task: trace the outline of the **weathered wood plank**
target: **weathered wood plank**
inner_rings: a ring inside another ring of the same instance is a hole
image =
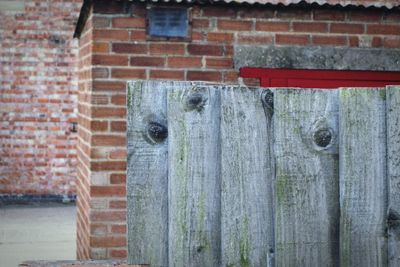
[[[220,224],[220,137],[219,131],[220,119],[219,111],[220,101],[220,95],[218,90],[212,86],[205,87],[199,85],[182,87],[176,86],[168,92],[169,163],[169,266],[220,266],[221,237]]]
[[[273,247],[274,243],[273,236],[272,184],[273,174],[273,166],[271,154],[271,106],[267,107],[264,113],[262,99],[268,91],[259,89],[251,90],[247,88],[228,87],[222,89],[221,96],[221,162],[222,184],[221,202],[222,260],[222,266],[273,266]],[[269,94],[270,100],[273,95]],[[269,100],[267,104],[272,104]]]
[[[168,147],[166,137],[166,91],[168,83],[154,82],[133,82],[128,84],[127,134],[128,156],[127,181],[127,196],[128,200],[127,207],[128,241],[128,261],[132,264],[151,264],[151,266],[168,266],[168,165]]]
[[[340,258],[341,266],[387,266],[387,239],[385,235],[387,200],[386,159],[386,122],[385,89],[353,89],[340,89],[340,203],[341,209],[340,232]]]
[[[276,266],[338,266],[339,250],[338,242],[339,224],[338,144],[338,94],[336,90],[281,89],[276,91],[274,100],[275,110],[274,126],[276,167],[275,194],[275,207],[276,211],[275,228]]]
[[[400,266],[400,87],[391,86],[386,88],[387,110],[387,154],[388,198],[388,257],[388,265],[391,267],[396,267]]]

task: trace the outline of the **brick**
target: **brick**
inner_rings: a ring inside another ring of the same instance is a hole
[[[392,22],[397,23],[400,21],[400,12],[397,11],[397,12],[394,10],[389,10],[391,11],[386,11],[386,13],[385,13],[383,18],[385,22],[390,22],[388,23]]]
[[[252,87],[250,86],[254,86],[256,87],[260,86],[260,79],[258,78],[242,78],[243,83],[246,85]]]
[[[380,47],[382,47],[383,41],[382,43],[382,38],[378,37],[373,37],[371,42],[371,46],[375,48]]]
[[[344,36],[312,36],[313,44],[320,45],[336,45],[343,46],[347,44],[347,38]]]
[[[111,118],[115,117],[120,118],[124,118],[126,115],[126,108],[110,107],[93,107],[92,110],[92,117],[95,118]]]
[[[93,235],[99,236],[103,236],[106,235],[107,231],[107,226],[106,224],[102,224],[94,223],[90,225],[90,233]]]
[[[99,1],[95,4],[97,5],[93,5],[93,13],[96,14],[110,14],[121,13],[125,13],[125,10],[123,4],[120,2],[100,1]]]
[[[258,33],[256,34],[239,34],[238,37],[238,43],[241,44],[272,44],[274,40],[274,37],[271,35],[267,35]]]
[[[126,99],[126,95],[115,95],[111,97],[111,103],[115,105],[121,105],[125,106],[127,102]]]
[[[92,145],[95,146],[124,146],[126,143],[126,138],[122,136],[108,135],[95,135],[93,136],[92,137]]]
[[[131,57],[130,61],[130,65],[133,66],[147,66],[152,67],[150,66],[156,67],[160,67],[165,65],[165,58],[161,57]]]
[[[207,40],[210,42],[219,42],[223,43],[228,42],[228,43],[232,42],[234,37],[232,33],[227,33],[215,32],[211,32],[207,34]]]
[[[178,71],[160,70],[150,70],[150,79],[164,79],[179,80],[183,80],[184,78],[184,71]]]
[[[108,78],[109,74],[109,72],[107,68],[93,68],[92,71],[93,78]]]
[[[188,71],[187,76],[187,80],[200,81],[218,81],[218,82],[222,81],[222,76],[220,72],[204,71]]]
[[[167,62],[167,66],[171,68],[197,68],[202,66],[202,58],[200,57],[169,57]]]
[[[118,234],[125,234],[127,232],[127,228],[126,225],[112,225],[111,228],[111,233]],[[126,206],[125,207],[126,209]]]
[[[126,191],[125,186],[118,186],[112,185],[114,186],[91,186],[90,191],[91,196],[94,197],[121,197],[126,195]]]
[[[128,68],[130,69],[124,68],[125,69],[119,68],[113,68],[111,73],[111,77],[114,78],[133,79],[145,79],[146,77],[146,73],[144,69],[136,69]]]
[[[242,18],[249,18],[254,19],[252,18],[263,19],[269,19],[273,18],[275,13],[275,10],[276,9],[263,6],[263,8],[257,9],[250,7],[247,8],[242,6],[239,12],[239,17]]]
[[[398,37],[393,37],[388,38],[384,38],[383,42],[383,46],[389,48],[400,48],[400,38]]]
[[[363,24],[357,24],[339,23],[334,23],[332,24],[331,25],[330,32],[335,33],[346,33],[359,34],[364,33],[365,29],[363,28],[365,28]]]
[[[94,81],[93,84],[93,91],[108,92],[108,91],[119,92],[125,92],[126,90],[126,83],[121,81]]]
[[[93,19],[93,28],[97,29],[102,28],[107,28],[111,26],[111,22],[110,18],[101,16],[94,16]]]
[[[238,84],[239,73],[235,71],[227,71],[229,72],[225,72],[223,73],[224,79],[222,80],[226,83],[233,84]]]
[[[282,19],[295,20],[293,19],[302,20],[310,20],[311,18],[311,10],[306,8],[302,9],[303,8],[289,7],[283,7],[276,10],[276,17]]]
[[[383,12],[378,10],[367,10],[363,9],[358,11],[354,10],[349,12],[348,16],[351,21],[358,21],[369,22],[369,23],[373,22],[377,22],[381,21],[383,16]]]
[[[125,159],[127,158],[127,154],[126,149],[116,149],[112,151],[111,151],[109,155],[110,159]]]
[[[257,21],[256,24],[256,30],[259,31],[278,32],[286,32],[290,30],[290,26],[288,22],[269,22]]]
[[[124,221],[126,218],[126,211],[113,211],[110,210],[106,211],[92,211],[90,214],[90,219],[95,222],[117,222]]]
[[[282,34],[277,34],[276,37],[276,43],[279,44],[290,44],[305,45],[309,44],[310,40],[310,36],[306,35],[292,35],[286,34],[288,35]]]
[[[208,28],[210,24],[210,23],[209,19],[193,19],[192,21],[192,25],[193,29],[199,29]]]
[[[126,259],[127,257],[127,250],[125,249],[110,249],[110,256],[111,258],[120,259]],[[148,265],[139,265],[141,266],[136,266],[139,267],[148,267]],[[131,265],[126,265],[128,266],[120,266],[123,267],[128,267]]]
[[[146,41],[147,36],[146,35],[146,31],[144,30],[132,30],[131,33],[131,41],[136,41],[134,42],[143,41],[141,42]]]
[[[110,161],[105,161],[103,162],[92,162],[90,165],[90,170],[93,171],[125,171],[126,169],[126,161],[116,161],[108,162]]]
[[[116,53],[133,54],[145,54],[148,52],[148,48],[147,44],[141,44],[123,43],[114,43],[112,46],[112,51]]]
[[[118,66],[127,66],[128,64],[128,58],[127,56],[115,55],[94,55],[92,59],[92,64],[95,65],[99,65]]]
[[[314,10],[314,20],[318,20],[335,21],[341,21],[345,20],[345,12],[341,11],[343,10],[324,9],[316,9],[318,10]]]
[[[349,45],[352,47],[359,47],[359,38],[356,36],[352,36],[350,37],[349,38]]]
[[[160,55],[158,54],[165,55],[183,55],[185,51],[185,47],[184,44],[164,43],[152,43],[154,44],[150,44],[150,53]]]
[[[110,183],[113,184],[125,184],[126,182],[126,174],[111,174],[110,179]]]
[[[112,19],[112,23],[113,27],[118,28],[136,28],[134,29],[140,28],[144,28],[146,27],[146,23],[145,18],[127,17],[118,17]]]
[[[323,33],[328,31],[328,24],[326,23],[308,22],[293,22],[293,30],[296,32],[319,32]]]
[[[223,54],[223,47],[218,45],[211,45],[193,44],[189,44],[188,47],[188,52],[192,55],[198,55],[217,56],[222,56]]]
[[[367,27],[367,33],[370,34],[390,35],[398,35],[400,32],[400,25],[394,25],[390,24],[384,25],[377,25],[369,24]]]
[[[107,237],[91,237],[90,240],[90,246],[96,248],[101,248],[118,247],[122,247],[126,246],[126,237],[124,236],[109,236]]]
[[[90,122],[90,130],[94,132],[103,131],[107,131],[108,129],[108,121],[99,121],[95,120]]]
[[[94,30],[93,33],[93,39],[95,40],[99,40],[118,41],[128,41],[130,37],[129,34],[129,32],[125,30],[118,30],[104,29],[100,29],[98,30]]]
[[[127,205],[127,204],[126,200],[114,200],[110,201],[110,208],[113,209],[126,209]]]
[[[215,6],[207,6],[203,8],[203,16],[208,17],[236,17],[237,12],[235,8],[224,6],[225,7]]]
[[[253,23],[252,21],[240,20],[218,20],[218,29],[223,30],[242,31],[249,31],[252,29]]]
[[[233,68],[233,60],[229,58],[230,59],[222,58],[207,58],[206,61],[206,67],[209,68],[222,68],[226,69],[229,68],[229,69]]]
[[[124,121],[112,121],[111,124],[111,131],[114,132],[125,132],[126,130],[126,122]]]

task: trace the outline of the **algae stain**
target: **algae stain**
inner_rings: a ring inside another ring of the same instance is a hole
[[[248,234],[249,226],[248,218],[247,217],[244,219],[243,226],[241,236],[241,238],[239,242],[240,258],[240,266],[243,267],[248,267],[250,266],[249,251],[249,238]]]
[[[381,89],[380,91],[379,89],[379,94],[381,99],[384,100],[386,100],[386,89]]]
[[[287,185],[287,177],[284,175],[281,175],[277,176],[276,188],[276,192],[278,203],[282,203],[284,201],[285,197],[285,188]]]
[[[132,89],[133,85],[130,83],[128,83],[127,88],[127,105],[128,109],[131,109],[132,108],[133,96],[133,87]]]

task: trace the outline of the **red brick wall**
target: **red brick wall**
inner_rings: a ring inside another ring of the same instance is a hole
[[[349,9],[268,7],[260,6],[251,7],[227,6],[192,6],[192,42],[146,41],[145,26],[145,4],[125,4],[114,1],[95,1],[93,15],[88,23],[90,30],[81,37],[81,54],[92,52],[92,56],[81,62],[80,106],[79,157],[79,208],[80,231],[79,258],[126,258],[126,154],[125,97],[126,81],[136,79],[202,80],[229,83],[238,83],[238,75],[233,66],[233,49],[235,44],[272,45],[318,45],[362,47],[373,47],[381,49],[400,48],[400,14],[383,10]],[[245,82],[257,85],[258,80],[246,80]],[[88,68],[89,64],[91,59],[92,69]]]
[[[15,11],[8,11],[3,5],[0,11],[0,194],[11,195],[19,194],[32,195],[75,195],[75,184],[76,146],[77,134],[70,132],[70,123],[76,121],[77,113],[77,68],[76,61],[78,42],[72,38],[74,28],[81,4],[79,0],[52,1],[42,0],[27,0],[23,9]]]

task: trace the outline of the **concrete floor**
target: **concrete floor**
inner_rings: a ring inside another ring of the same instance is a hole
[[[28,206],[17,205],[13,206],[0,206],[0,267],[14,267],[26,260],[74,260],[76,257],[76,207],[72,205],[54,205]]]

